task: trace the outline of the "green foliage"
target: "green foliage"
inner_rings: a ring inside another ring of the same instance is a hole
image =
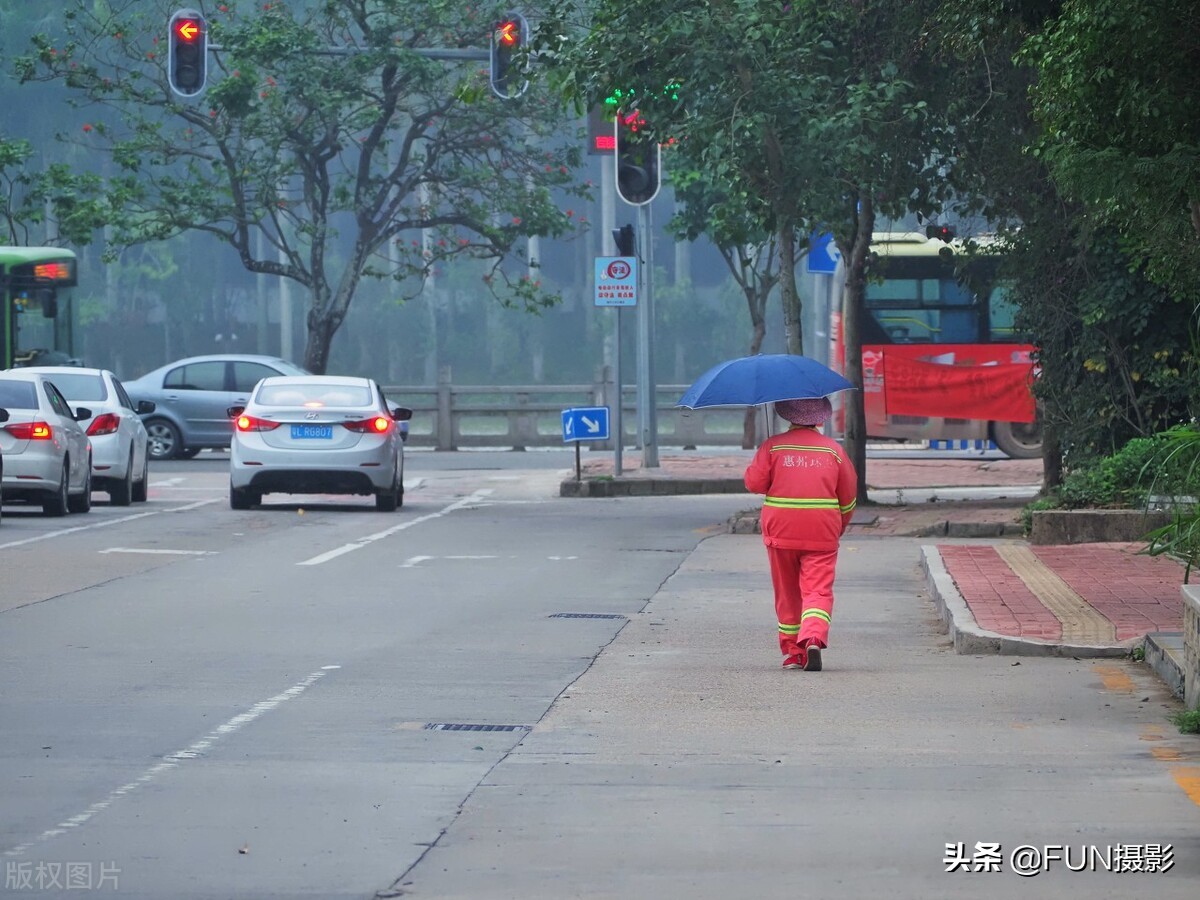
[[[1150,533],[1146,550],[1151,555],[1169,554],[1184,560],[1187,566],[1185,582],[1189,579],[1191,570],[1200,560],[1200,484],[1200,429],[1194,423],[1168,430],[1158,437],[1159,451],[1156,460],[1158,470],[1152,486],[1154,492],[1169,499],[1174,518],[1170,523]]]
[[[29,165],[35,151],[26,140],[6,140],[0,137],[0,224],[4,232],[0,243],[16,245],[36,245],[44,242],[42,235],[47,224],[47,212],[53,218],[54,230],[60,239],[81,246],[90,243],[94,233],[110,216],[110,209],[98,177],[88,173],[77,173],[65,164],[53,164],[38,172]]]
[[[1162,468],[1165,464],[1164,442],[1157,438],[1133,438],[1114,454],[1094,460],[1088,460],[1070,470],[1057,494],[1058,505],[1069,509],[1084,508],[1142,508],[1154,485],[1162,476]]]
[[[1177,727],[1180,733],[1185,734],[1200,734],[1200,709],[1194,709],[1190,710],[1184,710],[1173,713],[1169,716],[1170,721]]]
[[[1195,73],[1200,24],[1194,5],[1162,0],[1130,4],[1121,0],[1066,0],[1057,18],[1028,42],[1021,57],[1037,68],[1039,77],[1033,92],[1036,113],[1045,130],[1034,151],[1044,157],[1067,192],[1082,201],[1097,222],[1115,229],[1129,258],[1146,261],[1146,275],[1192,307],[1200,302],[1200,94]]]
[[[1106,456],[1134,437],[1149,436],[1191,418],[1200,400],[1200,385],[1193,310],[1147,280],[1141,266],[1132,265],[1111,233],[1092,233],[1061,219],[1047,216],[1034,219],[1018,231],[1007,264],[1014,281],[1014,298],[1019,306],[1017,328],[1035,338],[1041,371],[1035,388],[1045,425],[1062,436],[1064,450],[1076,469],[1085,461]]]

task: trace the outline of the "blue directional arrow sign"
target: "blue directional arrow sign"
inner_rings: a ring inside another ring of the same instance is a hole
[[[807,272],[812,273],[834,274],[841,257],[840,252],[833,240],[830,232],[818,235],[813,235],[807,257]]]
[[[603,441],[609,440],[609,407],[566,408],[562,413],[563,443],[588,440]]]

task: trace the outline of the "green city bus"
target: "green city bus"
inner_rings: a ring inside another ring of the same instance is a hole
[[[2,359],[0,370],[19,366],[61,364],[71,361],[74,354],[73,316],[66,289],[77,285],[77,259],[74,252],[62,248],[3,246],[0,250],[0,287],[4,302]]]

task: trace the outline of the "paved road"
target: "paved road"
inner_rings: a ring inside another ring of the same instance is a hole
[[[0,897],[78,897],[47,882],[67,862],[102,895],[136,898],[434,898],[1023,897],[1196,896],[1200,886],[1200,792],[1188,795],[1200,752],[1165,723],[1174,701],[1133,663],[955,656],[940,633],[917,566],[919,543],[897,538],[853,538],[843,552],[834,640],[823,674],[780,672],[759,538],[723,533],[723,522],[746,504],[744,495],[573,501],[556,497],[564,467],[495,465],[505,454],[411,454],[405,507],[394,515],[374,512],[370,499],[271,501],[265,510],[229,511],[222,460],[204,458],[157,467],[149,504],[51,521],[9,506],[0,530],[0,865]],[[1113,847],[1172,844],[1175,866],[1167,874],[1075,874],[1057,862],[1032,881],[1008,871],[1017,844]],[[1002,844],[1003,872],[947,874],[945,858],[958,841],[971,865],[987,864],[978,844]]]

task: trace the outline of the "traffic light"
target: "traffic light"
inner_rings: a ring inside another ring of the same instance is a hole
[[[620,112],[615,119],[616,141],[616,185],[619,196],[628,204],[639,206],[651,202],[659,191],[661,182],[660,171],[661,150],[659,144],[647,134],[644,119],[636,109],[629,113]]]
[[[528,82],[517,68],[517,56],[529,41],[529,26],[522,14],[508,13],[493,27],[490,43],[490,79],[492,89],[496,96],[504,100],[520,97],[528,87]]]
[[[203,15],[191,9],[183,9],[175,12],[171,17],[169,24],[168,63],[168,78],[171,89],[177,94],[184,97],[194,97],[205,88],[207,67],[207,29]]]
[[[637,257],[634,225],[630,224],[626,224],[620,228],[612,230],[612,235],[618,251],[618,255],[622,257]]]
[[[955,231],[953,227],[948,225],[926,225],[926,237],[929,239],[937,239],[946,242],[952,241],[955,237]]]

